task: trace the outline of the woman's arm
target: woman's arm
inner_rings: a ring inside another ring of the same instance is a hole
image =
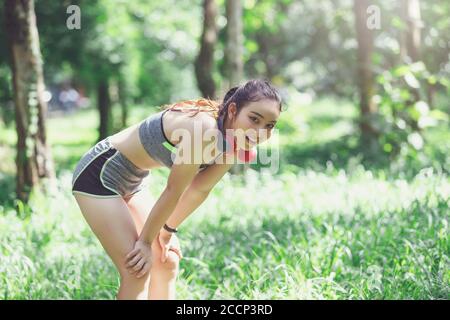
[[[205,141],[203,133],[215,128],[215,120],[209,117],[206,121],[190,121],[187,126],[187,130],[182,130],[181,138],[179,143],[181,148],[177,148],[178,152],[171,168],[166,187],[154,205],[146,220],[138,239],[135,244],[134,249],[127,255],[126,260],[127,268],[132,269],[139,272],[137,276],[141,277],[151,269],[151,244],[158,234],[164,224],[174,210],[182,195],[198,173],[200,164],[197,160],[199,155],[195,152],[199,140],[201,144],[200,150],[202,153],[205,148],[209,149],[214,145],[214,141]],[[194,139],[194,132],[199,129],[198,123],[200,123],[200,132],[202,139]],[[138,271],[139,268],[143,268]]]
[[[209,148],[214,145],[214,141],[203,139],[205,132],[214,129],[215,123],[210,117],[206,117],[206,121],[191,121],[186,123],[185,130],[181,130],[181,137],[177,154],[173,162],[166,187],[153,207],[142,229],[139,239],[151,244],[154,239],[175,208],[182,195],[191,183],[198,172],[200,165],[198,161],[200,155],[195,153],[200,151],[202,156],[204,148]],[[200,139],[195,139],[198,134],[200,134]]]
[[[154,205],[144,225],[138,240],[144,241],[151,244],[154,239],[174,209],[181,196],[194,177],[198,170],[200,164],[173,164],[166,187]]]
[[[151,269],[152,261],[151,244],[158,234],[164,223],[175,207],[181,195],[186,187],[192,180],[199,168],[199,164],[176,164],[174,163],[171,170],[166,188],[165,189],[153,207],[147,218],[139,237],[135,243],[133,250],[127,254],[125,263],[130,273],[134,273],[139,279]]]
[[[209,194],[212,189],[223,176],[231,168],[233,164],[226,163],[222,164],[215,163],[197,174],[189,186],[182,195],[173,212],[167,220],[167,225],[173,228],[177,227],[196,209],[202,204]]]

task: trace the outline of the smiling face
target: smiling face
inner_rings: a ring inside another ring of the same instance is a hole
[[[226,128],[232,129],[237,140],[237,147],[243,149],[248,150],[270,138],[273,129],[280,115],[280,110],[279,103],[273,100],[265,99],[258,101],[250,102],[245,105],[238,114],[236,106],[234,102],[229,105],[228,110],[228,114],[227,121],[229,126],[225,125]]]

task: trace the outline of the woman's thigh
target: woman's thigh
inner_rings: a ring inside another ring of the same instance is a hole
[[[133,220],[139,235],[144,225],[146,220],[156,201],[147,188],[140,189],[141,190],[124,200],[129,210],[131,217]]]
[[[74,194],[75,198],[86,221],[99,240],[101,244],[116,266],[121,276],[126,275],[127,270],[125,264],[126,256],[133,248],[138,237],[138,233],[136,226],[125,201],[121,198],[96,198],[80,194]]]
[[[149,188],[144,188],[138,192],[128,199],[126,202],[136,226],[139,235],[145,222],[155,202],[155,200],[148,189]],[[164,265],[161,261],[161,257],[162,251],[158,241],[158,235],[152,243],[152,256],[153,258],[152,267],[158,268],[169,269],[175,267],[179,260],[178,255],[173,251],[169,251],[168,263]]]

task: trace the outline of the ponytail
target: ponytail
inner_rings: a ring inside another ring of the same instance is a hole
[[[212,112],[215,118],[217,119],[220,105],[217,101],[205,98],[200,98],[196,99],[193,99],[180,101],[172,104],[166,104],[161,106],[160,109],[164,110],[169,109],[173,111],[179,111],[183,112],[196,111],[191,117],[195,116],[200,111]]]
[[[175,111],[189,112],[190,111],[197,111],[191,116],[195,116],[200,111],[212,112],[215,118],[218,119],[222,115],[223,115],[226,103],[232,97],[239,87],[240,86],[235,86],[227,91],[221,104],[218,101],[205,98],[192,99],[188,100],[184,100],[171,104],[166,104],[161,106],[160,109],[169,109]]]

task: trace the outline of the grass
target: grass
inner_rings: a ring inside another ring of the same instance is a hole
[[[275,176],[267,170],[249,170],[245,176],[226,175],[216,186],[210,196],[182,226],[179,236],[184,255],[177,284],[177,299],[448,299],[450,292],[449,230],[450,180],[446,172],[432,166],[423,168],[410,176],[392,175],[389,170],[366,168],[358,159],[356,151],[340,150],[339,140],[354,133],[352,118],[356,116],[350,104],[323,100],[301,110],[289,109],[280,126],[280,147],[283,151],[281,169]],[[113,299],[118,287],[118,276],[111,262],[84,220],[70,192],[71,170],[80,156],[95,139],[96,114],[91,110],[85,110],[66,118],[49,119],[49,135],[55,160],[58,165],[58,180],[50,197],[36,191],[29,205],[21,205],[12,195],[13,141],[12,128],[0,129],[8,138],[1,149],[0,256],[0,299]],[[153,171],[151,193],[157,196],[164,186],[168,173],[165,168]],[[143,107],[133,110],[131,124],[147,114]],[[448,133],[438,127],[432,134],[440,139]],[[338,161],[346,152],[350,153],[344,162]],[[331,160],[333,152],[337,152],[336,161]]]

